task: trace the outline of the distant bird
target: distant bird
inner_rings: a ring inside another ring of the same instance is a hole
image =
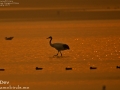
[[[58,56],[59,52],[61,55],[62,57],[62,55],[61,51],[65,50],[70,49],[68,45],[67,44],[59,43],[51,43],[52,39],[52,36],[51,36],[46,39],[50,39],[49,43],[51,47],[55,48],[57,51],[58,49],[58,51],[57,55],[53,55],[56,56]]]
[[[11,40],[15,37],[5,37],[6,40]]]

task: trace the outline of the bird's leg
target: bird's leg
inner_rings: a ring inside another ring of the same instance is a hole
[[[61,50],[60,52],[61,56],[62,56]]]
[[[58,53],[55,55],[53,56],[58,56],[59,52],[58,50]]]
[[[56,56],[58,56],[59,52],[59,50],[57,54]]]

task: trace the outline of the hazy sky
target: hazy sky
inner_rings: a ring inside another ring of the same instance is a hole
[[[15,2],[19,2],[19,5],[12,5],[9,7],[78,7],[80,8],[83,7],[81,8],[86,7],[113,7],[117,8],[115,7],[119,8],[120,4],[120,0],[12,0]],[[1,1],[3,0],[0,0]]]

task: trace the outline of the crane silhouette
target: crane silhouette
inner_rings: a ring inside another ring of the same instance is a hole
[[[46,39],[50,39],[49,43],[51,47],[55,48],[58,52],[56,55],[53,56],[58,56],[59,52],[61,55],[62,57],[62,55],[61,51],[70,49],[68,45],[67,44],[59,43],[51,43],[52,39],[52,36],[51,36]]]

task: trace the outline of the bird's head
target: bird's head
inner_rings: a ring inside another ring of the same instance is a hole
[[[52,39],[52,36],[51,36],[46,39]]]

